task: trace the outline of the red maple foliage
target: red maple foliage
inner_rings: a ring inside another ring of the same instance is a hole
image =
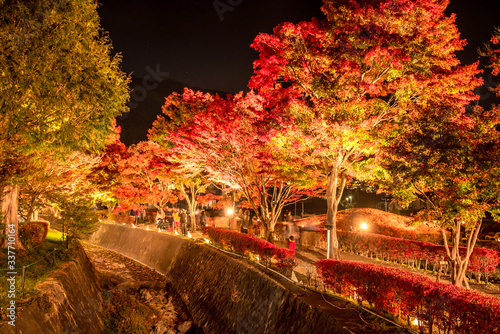
[[[168,118],[159,117],[150,131],[150,138],[160,143],[174,152],[176,161],[184,169],[202,169],[211,182],[224,185],[235,191],[241,192],[247,203],[254,211],[264,226],[266,237],[273,238],[274,226],[279,219],[283,206],[303,194],[278,172],[273,167],[278,163],[272,154],[272,148],[269,144],[269,132],[281,120],[266,109],[263,98],[251,92],[245,95],[241,93],[234,96],[229,95],[226,99],[186,89],[182,95],[174,93],[168,97],[162,110]]]
[[[120,181],[113,189],[114,194],[120,201],[120,210],[143,208],[149,205],[154,206],[159,212],[159,216],[164,216],[164,209],[168,203],[175,203],[177,200],[177,192],[174,187],[175,180],[172,170],[172,164],[169,160],[169,153],[153,142],[149,141],[145,142],[141,142],[128,148],[126,154],[122,160],[118,161],[120,176]]]
[[[402,121],[423,115],[431,102],[438,96],[441,103],[461,108],[475,97],[471,91],[480,82],[475,77],[478,65],[460,66],[454,51],[461,50],[464,44],[454,23],[455,15],[447,16],[443,13],[449,1],[435,0],[363,0],[343,1],[325,0],[322,9],[327,18],[322,21],[314,20],[297,24],[284,23],[275,28],[273,34],[260,34],[251,45],[261,54],[254,64],[255,71],[248,85],[274,104],[284,103],[281,114],[286,111],[292,122],[276,135],[275,155],[287,161],[287,166],[298,165],[301,170],[307,170],[309,178],[322,178],[327,185],[328,224],[332,242],[328,250],[329,256],[338,256],[338,244],[335,232],[336,213],[346,184],[351,177],[370,179],[378,170],[375,165],[378,149],[385,140],[383,128],[393,129],[408,124]]]
[[[499,206],[500,190],[498,161],[500,157],[500,132],[496,129],[500,116],[500,108],[486,110],[477,106],[466,109],[462,106],[447,104],[440,100],[428,103],[425,114],[415,114],[410,117],[411,122],[404,121],[407,126],[387,133],[388,142],[379,161],[391,174],[390,182],[384,187],[406,204],[417,198],[423,199],[428,207],[418,213],[417,218],[422,221],[433,221],[440,227],[447,256],[452,268],[452,282],[457,285],[467,285],[465,274],[482,225],[482,220],[487,211],[496,212]],[[463,253],[458,250],[463,237],[466,238],[467,252]]]

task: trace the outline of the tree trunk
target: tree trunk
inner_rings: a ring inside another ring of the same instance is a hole
[[[451,283],[456,286],[469,288],[468,282],[466,280],[466,272],[470,257],[474,249],[482,222],[482,219],[471,231],[468,240],[465,258],[462,259],[459,251],[459,247],[461,231],[461,223],[457,220],[454,232],[452,235],[452,249],[450,253],[447,238],[443,228],[442,231],[446,252],[451,266],[450,270],[451,272]]]
[[[33,195],[30,201],[28,212],[26,218],[27,220],[31,221],[38,220],[34,218],[33,215],[35,211],[34,209],[34,205],[36,200],[36,195]]]
[[[25,249],[21,243],[19,239],[18,210],[19,185],[8,185],[3,189],[2,206],[3,222],[5,225],[3,232],[6,238],[2,238],[2,242],[1,244],[2,248],[10,247],[14,247],[16,251],[25,251]]]
[[[271,243],[273,243],[275,240],[275,227],[276,223],[270,222],[266,222],[262,221],[262,224],[264,228],[264,234],[265,240]]]
[[[460,257],[460,265],[457,272],[457,277],[455,285],[460,286],[465,286],[465,288],[470,289],[469,285],[467,281],[466,273],[470,257],[474,249],[478,236],[482,223],[482,218],[477,224],[470,232],[467,242],[466,253],[465,258],[461,259]]]
[[[344,175],[341,176],[341,183],[339,188],[338,183],[338,169],[335,165],[330,171],[327,181],[327,219],[326,223],[327,231],[327,258],[332,259],[340,259],[340,254],[338,240],[336,230],[336,217],[338,209],[338,205],[344,189],[346,180]]]
[[[192,232],[196,232],[196,211],[190,211],[191,230]]]
[[[165,217],[165,213],[164,208],[160,205],[155,204],[154,206],[157,208],[156,220],[158,220],[158,218],[164,219]]]
[[[190,213],[191,225],[191,230],[192,232],[196,232],[196,212],[198,205],[196,198],[197,192],[198,194],[198,189],[196,189],[196,186],[190,186],[190,188],[189,195],[186,190],[187,185],[181,184],[181,190],[188,204],[189,209]]]

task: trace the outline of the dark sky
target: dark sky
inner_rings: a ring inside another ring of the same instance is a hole
[[[317,0],[185,0],[142,1],[134,0],[101,0],[100,14],[102,27],[109,32],[115,49],[123,54],[123,68],[127,73],[132,71],[139,76],[146,75],[146,67],[155,68],[159,64],[161,71],[170,73],[169,78],[180,81],[192,86],[222,91],[237,92],[245,89],[252,70],[252,63],[258,54],[248,46],[259,32],[271,32],[273,27],[284,21],[299,22],[321,14],[319,9],[322,2]],[[215,8],[214,3],[218,4],[219,12]]]
[[[272,32],[273,27],[284,21],[298,22],[316,17],[321,18],[321,0],[131,0],[99,0],[99,11],[102,28],[109,32],[115,51],[123,55],[123,71],[134,74],[133,88],[137,88],[131,98],[131,112],[118,120],[123,129],[122,140],[127,144],[145,139],[145,132],[155,118],[164,99],[172,91],[180,91],[185,86],[206,91],[237,92],[245,89],[252,72],[252,63],[258,55],[249,45],[259,32]],[[462,35],[469,43],[465,51],[458,54],[463,63],[471,63],[478,59],[476,49],[490,38],[495,26],[500,26],[500,0],[451,0],[447,13],[457,13],[457,25]],[[485,78],[492,85],[495,80]]]

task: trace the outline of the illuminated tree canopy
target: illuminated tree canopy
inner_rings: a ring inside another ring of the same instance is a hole
[[[0,163],[4,196],[4,206],[10,207],[5,201],[17,203],[16,186],[23,181],[22,165],[23,160],[33,152],[48,152],[63,156],[74,150],[79,150],[91,152],[102,148],[114,126],[113,119],[126,110],[125,104],[128,98],[128,78],[120,69],[121,56],[111,56],[109,39],[99,29],[99,18],[96,10],[97,2],[90,0],[76,1],[72,0],[58,1],[54,0],[32,1],[11,0],[0,2],[0,108]],[[13,224],[17,228],[17,217],[4,223]]]
[[[277,155],[304,166],[315,178],[319,172],[327,184],[327,223],[331,240],[329,256],[338,257],[338,244],[336,234],[336,213],[346,183],[361,163],[365,165],[376,155],[385,138],[380,135],[383,128],[405,126],[403,119],[409,119],[426,112],[430,102],[438,98],[442,103],[462,110],[467,103],[475,98],[471,91],[480,83],[475,77],[477,64],[462,67],[454,53],[462,49],[464,44],[454,23],[455,16],[448,17],[443,13],[449,1],[433,0],[331,1],[325,0],[322,9],[327,18],[321,21],[302,22],[298,24],[284,23],[275,28],[273,34],[260,34],[251,45],[261,54],[254,64],[255,71],[248,85],[261,95],[278,96],[277,90],[290,97],[287,110],[292,118],[291,124],[275,136]]]
[[[176,156],[178,164],[186,169],[203,167],[204,171],[211,182],[222,184],[242,193],[247,205],[252,208],[264,226],[266,238],[272,239],[275,227],[284,205],[290,201],[296,200],[301,193],[291,179],[286,179],[274,168],[278,162],[272,155],[273,148],[268,145],[270,131],[278,121],[265,107],[263,98],[252,93],[245,95],[241,93],[234,96],[228,96],[227,99],[186,89],[182,95],[174,93],[168,97],[163,108],[166,117],[159,117],[150,131],[150,138],[160,143],[166,148],[172,150]]]
[[[120,174],[120,180],[113,188],[113,193],[120,201],[120,208],[123,210],[143,208],[149,204],[153,206],[159,211],[162,216],[168,203],[175,203],[177,200],[177,192],[174,187],[176,180],[173,170],[173,165],[169,159],[170,153],[162,149],[158,144],[151,141],[141,142],[128,148],[126,153],[118,163]]]

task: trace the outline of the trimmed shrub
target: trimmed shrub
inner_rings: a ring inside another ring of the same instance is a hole
[[[427,261],[431,263],[436,263],[442,258],[446,259],[446,251],[444,246],[425,242],[392,237],[371,233],[365,233],[341,231],[337,231],[339,239],[339,245],[342,250],[356,253],[360,253],[369,256],[375,256],[388,260],[405,262],[411,260]],[[484,276],[487,281],[491,274],[495,273],[500,262],[500,258],[495,250],[475,247],[469,261],[468,272],[478,277]],[[464,256],[466,252],[466,247],[459,247],[460,255]],[[326,235],[326,230],[323,230],[319,232]]]
[[[40,246],[46,238],[48,233],[49,227],[49,222],[41,220],[33,221],[24,223],[19,226],[19,236],[21,243],[29,248],[36,248]]]
[[[295,260],[295,253],[288,249],[276,247],[275,245],[257,237],[247,234],[221,228],[207,227],[203,227],[203,234],[209,238],[212,242],[230,247],[236,252],[243,254],[249,254],[258,255],[261,262],[268,263],[273,258],[277,261],[276,266],[283,269],[285,271],[293,269],[296,265]]]
[[[425,327],[435,326],[444,332],[457,334],[486,333],[500,333],[500,299],[474,291],[464,289],[451,285],[436,282],[425,276],[412,273],[404,270],[360,262],[331,260],[321,260],[315,263],[316,268],[324,283],[336,293],[341,295],[348,296],[359,302],[367,302],[378,310],[389,313],[402,318],[414,317],[425,323]]]

